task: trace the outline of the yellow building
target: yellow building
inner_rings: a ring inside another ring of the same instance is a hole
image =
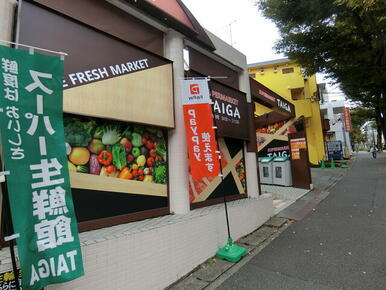
[[[318,164],[319,160],[325,159],[324,139],[323,135],[322,124],[316,80],[316,75],[305,76],[299,64],[286,58],[276,60],[250,64],[248,66],[249,73],[252,78],[259,82],[295,105],[296,117],[304,116],[308,143],[309,159],[312,164]],[[255,107],[255,114],[259,116],[272,110],[260,105]]]

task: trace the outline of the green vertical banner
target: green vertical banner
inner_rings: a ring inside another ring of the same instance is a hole
[[[64,138],[62,86],[63,82],[63,61],[58,57],[48,56],[36,53],[31,54],[27,51],[0,46],[0,129],[2,148],[2,154],[6,170],[10,172],[7,182],[13,224],[15,233],[21,235],[16,239],[23,277],[22,282],[23,289],[40,289],[49,284],[60,283],[74,279],[84,274],[77,225],[71,193]]]

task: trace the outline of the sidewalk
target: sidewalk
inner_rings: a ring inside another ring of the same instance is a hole
[[[352,169],[334,186],[326,188],[323,201],[311,209],[308,215],[296,213],[300,220],[291,224],[289,228],[251,259],[238,271],[221,284],[220,289],[352,289],[386,289],[386,253],[385,249],[386,233],[386,165],[385,154],[380,154],[377,159],[372,159],[368,153],[360,153]],[[308,211],[312,204],[311,199],[306,202]]]
[[[218,259],[214,257],[208,260],[194,270],[188,275],[167,288],[170,290],[190,290],[215,289],[228,278],[233,274],[238,272],[241,268],[249,262],[284,231],[293,223],[293,220],[299,220],[311,210],[310,205],[314,206],[328,195],[326,191],[345,175],[349,169],[327,169],[311,168],[312,176],[314,185],[314,189],[307,194],[301,193],[303,196],[296,201],[291,201],[292,204],[276,216],[272,218],[261,227],[252,233],[240,239],[236,243],[241,246],[247,248],[248,252],[247,256],[237,263],[232,263]],[[350,163],[350,168],[354,161],[355,157]],[[244,289],[257,289],[255,287]]]

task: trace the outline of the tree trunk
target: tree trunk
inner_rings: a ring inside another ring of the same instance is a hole
[[[386,145],[386,125],[385,116],[386,112],[383,112],[383,118],[381,115],[381,119],[380,121],[381,125],[381,129],[383,137],[384,142]]]
[[[375,106],[376,118],[377,137],[377,146],[380,151],[383,148],[382,143],[382,136],[384,132],[384,119],[381,113],[381,110],[379,106]]]

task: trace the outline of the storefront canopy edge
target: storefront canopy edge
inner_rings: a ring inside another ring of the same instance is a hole
[[[279,95],[257,81],[251,78],[250,79],[250,84],[252,100],[256,102],[274,110],[277,114],[282,115],[281,120],[292,118],[296,116],[295,111],[295,106],[291,103]],[[275,113],[273,114],[274,118],[278,118]]]

